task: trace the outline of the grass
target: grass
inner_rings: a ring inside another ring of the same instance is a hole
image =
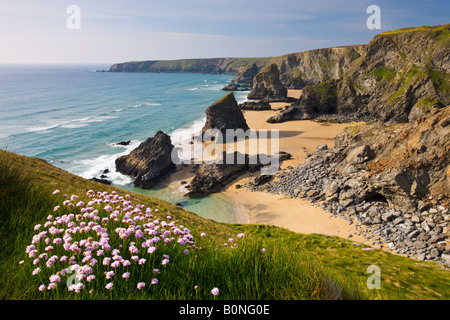
[[[395,78],[396,74],[396,72],[392,69],[385,67],[379,67],[381,68],[376,68],[366,75],[366,77],[369,76],[374,76],[377,80],[378,82],[383,81],[391,81]]]
[[[1,221],[0,238],[2,249],[0,255],[0,298],[5,299],[214,299],[210,292],[213,287],[219,288],[220,292],[216,299],[416,299],[450,299],[448,287],[450,273],[435,263],[417,261],[378,250],[361,250],[366,247],[341,238],[313,234],[307,235],[294,233],[285,229],[264,225],[234,225],[219,223],[198,216],[171,204],[141,194],[129,193],[134,204],[144,204],[148,207],[158,208],[162,216],[170,215],[177,224],[189,228],[197,246],[203,248],[187,256],[175,245],[166,245],[162,253],[169,254],[171,262],[164,269],[159,265],[160,255],[153,261],[150,257],[138,277],[129,280],[146,282],[147,286],[142,291],[118,279],[113,290],[109,291],[104,288],[104,282],[99,282],[92,294],[68,292],[62,287],[57,291],[38,292],[37,286],[50,275],[43,272],[41,281],[31,276],[30,260],[26,258],[25,249],[36,232],[32,229],[36,223],[45,223],[47,215],[53,214],[53,207],[61,203],[61,198],[52,194],[53,189],[60,189],[63,193],[80,195],[80,199],[86,201],[84,194],[90,189],[109,192],[115,191],[124,196],[126,191],[83,179],[52,166],[40,159],[23,157],[0,150],[0,195]],[[381,290],[369,290],[366,285],[368,276],[367,269],[372,264],[381,268]],[[151,270],[158,264],[161,270],[158,286],[148,284],[153,276]],[[230,237],[236,238],[237,233],[245,233],[245,237],[236,241],[238,248],[231,249]],[[205,232],[207,237],[200,237],[200,232]],[[115,246],[119,240],[111,237]],[[24,265],[19,265],[19,260],[25,260]],[[63,210],[74,210],[61,206]]]
[[[403,34],[405,33],[414,32],[421,32],[419,31],[426,32],[435,32],[439,34],[440,35],[444,34],[447,35],[449,34],[449,24],[445,25],[431,26],[429,26],[414,27],[404,28],[388,31],[380,33],[379,35]]]

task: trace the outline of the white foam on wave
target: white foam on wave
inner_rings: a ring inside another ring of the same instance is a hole
[[[67,121],[53,125],[44,127],[33,127],[27,128],[27,131],[31,132],[48,133],[52,130],[59,128],[66,128],[70,129],[84,127],[88,125],[90,123],[96,123],[118,118],[117,116],[94,116],[92,117],[88,117]]]
[[[140,144],[140,141],[132,141],[129,145],[125,146],[116,144],[109,143],[106,145],[113,147],[119,147],[124,148],[122,152],[110,155],[101,155],[97,157],[92,159],[79,160],[76,162],[86,168],[83,172],[79,175],[87,179],[90,179],[94,177],[99,178],[107,168],[110,172],[106,173],[106,179],[112,182],[113,184],[123,186],[127,185],[133,182],[133,178],[116,171],[115,164],[115,160],[120,156],[128,154]]]
[[[189,150],[190,145],[192,138],[201,134],[202,129],[206,122],[206,117],[195,121],[189,125],[175,130],[169,134],[171,138],[172,143],[175,148],[179,148],[178,153],[178,157],[182,160],[190,160],[192,155],[191,153],[183,154],[183,149]]]
[[[142,103],[130,106],[130,108],[139,108],[147,106],[161,106],[161,104],[160,103],[148,102],[144,102]]]
[[[51,130],[56,128],[61,127],[62,124],[55,124],[57,125],[53,125],[44,127],[32,127],[26,128],[27,131],[32,132],[48,133]]]

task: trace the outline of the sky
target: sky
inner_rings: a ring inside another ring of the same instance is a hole
[[[268,57],[326,47],[368,43],[373,36],[381,32],[399,28],[450,23],[450,0],[399,0],[395,1],[353,0],[157,0],[0,0],[0,63],[111,63],[141,60],[158,60],[192,58],[231,57]],[[372,14],[366,11],[371,4],[380,7],[380,29],[368,29],[366,22]],[[66,9],[74,5],[79,7],[79,16]]]

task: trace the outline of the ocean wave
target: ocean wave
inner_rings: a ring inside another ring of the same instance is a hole
[[[107,180],[111,181],[113,184],[123,186],[127,185],[133,182],[133,178],[116,171],[115,164],[115,160],[120,156],[128,154],[140,144],[140,141],[134,140],[128,146],[119,145],[112,143],[107,143],[108,146],[115,147],[123,147],[124,149],[122,152],[110,155],[101,155],[97,157],[89,159],[79,160],[76,162],[82,167],[81,172],[79,175],[84,178],[89,179],[94,177],[99,178],[103,174],[105,174]],[[107,168],[107,173],[104,173]]]
[[[129,108],[138,108],[148,106],[161,106],[161,104],[159,103],[149,102],[146,102],[142,103],[130,106]]]
[[[172,142],[175,148],[179,148],[178,151],[178,157],[182,160],[189,160],[193,157],[191,152],[184,153],[183,149],[190,150],[191,146],[192,138],[196,136],[200,135],[203,127],[206,122],[206,116],[204,118],[197,120],[190,124],[184,127],[175,130],[169,134]]]
[[[32,127],[26,128],[27,131],[32,132],[39,132],[43,133],[51,131],[50,130],[58,128],[62,126],[62,124],[57,124],[55,125],[43,127]]]
[[[90,123],[96,123],[118,118],[117,116],[95,116],[91,117],[88,117],[67,121],[53,125],[41,127],[30,127],[25,129],[29,132],[47,133],[55,129],[60,128],[73,129],[87,126]]]
[[[200,88],[196,87],[194,88],[186,89],[190,91],[195,91],[199,89]]]

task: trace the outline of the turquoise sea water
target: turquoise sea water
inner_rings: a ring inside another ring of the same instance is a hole
[[[140,143],[160,130],[170,134],[174,145],[181,143],[189,136],[183,134],[183,130],[191,130],[196,122],[196,130],[200,120],[204,120],[206,108],[226,93],[221,90],[233,76],[225,75],[158,73],[118,73],[96,72],[94,70],[109,69],[108,65],[0,65],[0,147],[19,154],[42,158],[58,167],[86,178],[99,177],[106,168],[111,171],[106,175],[116,186],[131,190],[148,194],[174,203],[182,202],[185,208],[208,218],[224,222],[237,222],[232,200],[222,193],[199,199],[184,199],[179,192],[160,186],[150,190],[137,189],[133,187],[131,178],[115,172],[114,161],[118,156],[128,153]],[[247,93],[241,92],[236,94],[237,101],[244,101]],[[132,140],[129,146],[118,146],[116,142]]]

